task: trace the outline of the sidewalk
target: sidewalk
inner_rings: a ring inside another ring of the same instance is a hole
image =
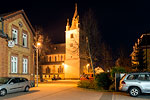
[[[131,97],[128,93],[124,92],[113,92],[112,95],[112,100],[150,100],[150,94],[141,94],[140,96],[136,97]]]
[[[39,82],[40,84],[45,83],[77,83],[81,80],[49,80],[51,81],[43,82]]]
[[[103,92],[102,96],[101,96],[100,100],[150,100],[150,94],[143,94],[137,97],[131,97],[128,93],[124,92]]]

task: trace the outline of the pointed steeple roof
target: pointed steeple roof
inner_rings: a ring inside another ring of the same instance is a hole
[[[72,21],[71,29],[79,28],[78,27],[79,22],[78,24],[79,21],[79,16],[77,10],[77,2],[75,5],[75,10],[74,15]]]
[[[77,9],[77,3],[75,3],[75,10],[73,18],[74,20],[76,18],[78,14]]]

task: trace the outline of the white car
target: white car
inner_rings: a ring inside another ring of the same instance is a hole
[[[150,73],[148,72],[144,72],[140,73],[135,73],[125,74],[121,80],[120,79],[120,83],[119,90],[128,92],[130,95],[131,96],[135,97],[141,94],[142,93],[150,93]]]
[[[4,96],[8,93],[18,92],[19,91],[23,91],[28,92],[31,86],[29,81],[28,80],[28,79],[20,77],[0,77],[0,96]]]

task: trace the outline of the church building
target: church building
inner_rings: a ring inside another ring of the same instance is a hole
[[[89,71],[90,65],[87,60],[83,58],[83,53],[84,55],[82,48],[86,46],[86,37],[83,37],[81,34],[80,32],[79,21],[79,16],[77,10],[77,3],[75,6],[75,10],[71,25],[69,23],[69,19],[67,19],[66,31],[65,32],[65,43],[61,44],[52,44],[51,47],[51,52],[45,57],[47,58],[45,63],[42,65],[43,79],[48,80],[49,80],[55,77],[57,78],[64,79],[79,79],[82,74],[84,73],[88,73]],[[82,36],[82,39],[81,40],[81,35]]]

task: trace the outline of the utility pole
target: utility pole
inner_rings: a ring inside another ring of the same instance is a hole
[[[37,71],[36,70],[37,74],[36,72],[37,76],[36,74],[37,78],[37,88],[38,86],[38,48],[36,48],[37,58],[37,67],[36,65]]]

